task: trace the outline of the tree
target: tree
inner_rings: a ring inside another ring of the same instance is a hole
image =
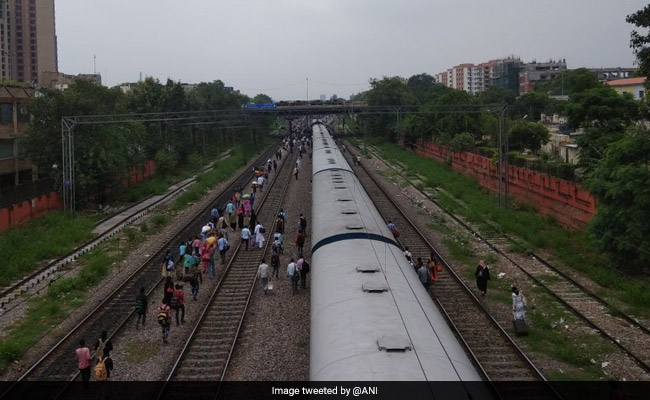
[[[487,86],[485,90],[479,93],[478,97],[479,103],[486,105],[502,104],[510,106],[514,105],[516,101],[516,95],[513,91],[508,89],[495,86]]]
[[[385,77],[381,80],[371,79],[370,83],[372,87],[366,94],[366,100],[370,106],[393,106],[396,110],[400,106],[407,106],[416,104],[416,99],[411,90],[404,82],[402,78],[396,77]],[[372,132],[376,132],[385,135],[387,139],[393,139],[402,127],[398,125],[396,115],[389,114],[364,117],[367,122],[367,128]]]
[[[266,104],[273,103],[273,101],[271,97],[265,94],[257,94],[252,100],[253,103],[258,104]]]
[[[643,76],[650,77],[650,32],[643,34],[636,30],[632,30],[631,35],[630,46],[633,50],[637,58],[639,66],[639,69]],[[650,5],[647,5],[641,10],[627,16],[626,21],[634,25],[639,28],[643,28],[647,30],[650,28]],[[646,87],[650,88],[650,79],[646,81]]]
[[[552,103],[547,94],[536,92],[529,92],[519,97],[516,101],[512,115],[523,118],[526,114],[531,121],[537,121],[541,120],[541,113],[547,113],[551,108]]]
[[[603,249],[611,252],[621,266],[636,267],[638,271],[650,264],[650,225],[646,222],[650,220],[650,136],[646,133],[625,134],[607,147],[605,156],[585,181],[585,186],[596,198],[598,206],[596,214],[590,223],[590,227]]]
[[[541,148],[541,145],[548,143],[550,136],[548,128],[541,124],[535,122],[525,121],[519,121],[513,125],[509,131],[509,148],[521,151],[528,149],[535,153]]]
[[[426,99],[429,93],[433,88],[437,84],[434,77],[425,73],[414,75],[407,80],[407,85],[411,90],[420,103],[423,103]]]
[[[555,96],[560,95],[570,95],[583,92],[590,89],[601,87],[604,85],[600,82],[599,83],[597,76],[586,68],[580,68],[573,70],[567,70],[559,74],[551,81],[536,84],[534,90],[537,92]]]
[[[568,103],[565,108],[566,115],[568,116],[568,124],[570,128],[589,127],[607,128],[610,130],[623,130],[634,120],[638,117],[638,104],[628,92],[620,96],[613,88],[602,86],[601,87],[589,89],[583,92],[576,93],[571,95]]]
[[[474,107],[479,105],[476,98],[467,92],[458,90],[452,90],[441,96],[436,100],[434,104],[428,106],[426,110],[434,112],[433,117],[433,122],[437,131],[451,138],[460,133],[467,132],[473,136],[475,140],[480,140],[483,135],[483,130],[481,124],[481,113],[479,109]],[[459,110],[466,110],[460,113]]]

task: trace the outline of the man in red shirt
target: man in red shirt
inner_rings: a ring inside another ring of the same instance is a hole
[[[78,362],[78,368],[80,372],[82,378],[84,390],[88,387],[88,383],[90,378],[90,372],[91,358],[89,348],[85,346],[85,340],[81,339],[79,342],[79,347],[75,351]]]
[[[303,248],[305,240],[305,235],[304,235],[302,230],[299,230],[297,235],[296,238],[296,245],[298,249],[298,257],[301,258],[303,257]]]
[[[181,317],[180,321],[181,323],[185,323],[184,318],[185,313],[184,300],[184,295],[183,286],[179,284],[176,284],[175,288],[174,295],[178,300],[178,305],[176,309],[175,316],[177,327],[179,324],[179,310],[181,313]]]

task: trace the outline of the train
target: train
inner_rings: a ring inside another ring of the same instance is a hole
[[[312,263],[310,361],[310,381],[450,381],[473,382],[482,381],[480,375],[430,296],[417,277],[396,240],[334,141],[325,124],[317,120],[311,122],[313,161],[312,182]]]

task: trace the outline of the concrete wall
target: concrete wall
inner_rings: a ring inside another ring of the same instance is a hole
[[[584,229],[590,218],[595,214],[596,208],[595,200],[589,192],[581,189],[579,184],[553,177],[537,172],[514,166],[509,166],[507,175],[509,183],[509,194],[521,202],[532,205],[543,215],[549,215],[555,218],[560,224],[573,229]],[[498,192],[498,171],[497,166],[493,164],[491,159],[476,154],[463,152],[453,152],[448,147],[429,142],[418,141],[414,154],[433,159],[440,163],[451,163],[452,169],[476,180],[481,186],[494,192]]]

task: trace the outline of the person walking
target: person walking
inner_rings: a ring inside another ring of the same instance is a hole
[[[141,286],[139,293],[136,297],[135,306],[136,313],[138,316],[136,323],[136,330],[138,327],[142,318],[142,324],[144,328],[146,318],[148,302],[145,293],[145,288]]]
[[[303,257],[303,249],[305,241],[305,235],[304,235],[302,230],[299,230],[297,235],[295,244],[296,244],[298,251],[298,257]]]
[[[172,264],[172,270],[173,268],[173,257],[170,252],[171,251],[167,250],[163,258],[162,263],[162,272],[161,274],[163,278],[167,278],[170,274],[169,273],[169,267],[170,261]]]
[[[418,261],[419,267],[417,271],[419,280],[420,280],[423,285],[425,289],[428,289],[430,282],[430,276],[428,268],[422,262],[421,258],[418,258]]]
[[[113,361],[107,349],[104,349],[103,353],[100,355],[98,357],[94,372],[96,382],[97,381],[109,381],[111,373],[114,367]]]
[[[241,239],[244,244],[245,242],[245,250],[248,250],[249,248],[249,243],[251,235],[250,228],[249,230],[248,226],[244,226],[242,230],[241,231]]]
[[[171,310],[168,304],[168,300],[164,298],[162,303],[158,310],[158,322],[162,328],[162,336],[163,342],[167,342],[168,337],[170,332],[171,316]]]
[[[287,267],[287,275],[290,285],[291,285],[292,295],[295,295],[298,289],[298,280],[299,274],[297,270],[297,266],[293,258],[291,258],[289,263]]]
[[[306,230],[307,226],[307,221],[303,214],[301,213],[298,220],[299,230],[301,230],[305,235],[307,232]]]
[[[227,252],[229,248],[229,244],[227,239],[225,237],[221,237],[218,241],[217,244],[221,259],[221,265],[225,265],[226,256],[226,252]]]
[[[279,275],[279,270],[280,258],[278,252],[272,252],[271,260],[272,272],[272,276],[274,276],[277,280]]]
[[[234,205],[232,201],[230,199],[225,208],[225,213],[227,214],[228,218],[229,220],[234,210]]]
[[[258,276],[261,280],[261,282],[263,289],[265,295],[268,294],[268,290],[269,276],[268,266],[266,263],[265,258],[263,258],[261,263],[258,268]]]
[[[218,220],[219,216],[219,212],[216,206],[216,204],[211,211],[211,218],[213,223],[214,223],[215,225]]]
[[[255,230],[257,223],[257,216],[254,209],[251,209],[250,217],[248,226],[250,227],[248,228],[253,228],[253,230]]]
[[[263,187],[264,187],[265,180],[263,175],[259,175],[257,179],[257,184],[259,188],[260,193],[264,192],[263,191]]]
[[[511,291],[512,289],[512,300],[513,320],[525,320],[525,308],[526,302],[523,294],[519,291],[517,287],[512,286]]]
[[[84,389],[88,389],[88,383],[90,379],[90,373],[91,359],[90,352],[89,348],[85,346],[85,341],[82,337],[79,342],[79,347],[75,351],[78,363],[78,368],[80,372],[82,379]]]
[[[178,327],[179,325],[179,313],[181,314],[180,323],[185,323],[184,319],[185,313],[184,301],[185,299],[184,293],[183,286],[177,283],[175,286],[174,296],[177,300],[177,305],[175,309],[175,318]]]
[[[238,225],[238,229],[243,229],[244,225],[244,221],[245,213],[243,205],[240,205],[239,209],[238,210],[238,222],[237,220]]]
[[[193,300],[196,301],[198,300],[199,286],[199,280],[196,275],[192,275],[189,281],[191,289],[192,295]]]
[[[236,207],[233,211],[233,213],[231,213],[229,218],[230,228],[234,231],[232,232],[236,232],[237,228],[238,217],[238,213],[239,213],[237,208]]]
[[[265,239],[264,237],[265,229],[262,225],[261,223],[258,223],[255,228],[255,241],[259,249],[263,248],[264,243]]]
[[[298,167],[295,167],[293,171],[293,174],[295,178],[295,180],[298,180],[298,175],[299,171]]]
[[[483,297],[486,295],[487,289],[487,284],[490,279],[490,274],[489,269],[482,259],[480,261],[478,266],[477,266],[475,274],[477,287],[481,293]]]
[[[306,290],[307,275],[310,271],[310,266],[306,259],[303,258],[302,267],[300,270],[300,275],[301,287]]]
[[[163,294],[164,298],[168,300],[169,301],[173,295],[174,285],[172,277],[167,277],[164,286],[164,290]]]

